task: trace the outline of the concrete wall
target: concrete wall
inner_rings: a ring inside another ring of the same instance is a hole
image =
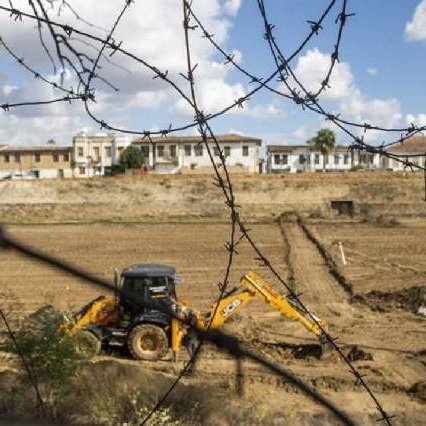
[[[191,142],[173,143],[161,143],[157,142],[154,144],[136,144],[140,147],[145,147],[145,150],[149,150],[148,159],[148,164],[150,168],[158,169],[164,173],[167,168],[175,172],[176,168],[186,172],[195,171],[205,171],[212,169],[211,160],[205,145]],[[259,166],[259,145],[253,142],[247,141],[235,142],[219,143],[220,148],[226,156],[226,164],[231,167],[238,168],[251,173],[257,173]],[[209,145],[214,160],[217,159],[217,163],[221,162],[217,151],[214,144]]]
[[[275,151],[269,151],[267,155],[267,171],[270,173],[279,173],[288,172],[292,173],[299,172],[312,172],[325,170],[328,171],[348,171],[354,166],[362,164],[371,169],[380,168],[380,160],[378,155],[373,155],[367,159],[363,163],[361,158],[356,154],[341,149],[326,155],[306,149],[295,147],[295,149],[287,152],[283,152],[279,150]]]
[[[62,150],[60,151],[39,151],[35,150],[23,151],[2,150],[0,153],[0,170],[17,170],[40,169],[64,169],[71,168],[71,151]]]
[[[89,136],[83,133],[76,135],[73,139],[73,152],[75,164],[74,173],[76,177],[86,177],[99,176],[104,174],[104,167],[110,167],[113,163],[113,157],[117,156],[113,154],[114,146],[114,135],[101,135]]]

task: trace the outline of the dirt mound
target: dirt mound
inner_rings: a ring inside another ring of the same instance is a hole
[[[347,355],[347,357],[351,362],[355,361],[364,360],[373,360],[373,356],[370,352],[366,352],[359,347],[357,346],[353,346]]]
[[[411,387],[408,392],[410,394],[424,403],[426,403],[426,380],[418,382]]]
[[[318,360],[322,358],[322,352],[320,344],[295,344],[283,342],[266,342],[258,339],[254,339],[247,345],[278,360],[287,359],[291,359]]]
[[[373,290],[365,294],[358,294],[353,297],[353,300],[364,303],[369,306],[372,310],[382,312],[390,312],[399,309],[411,312],[416,313],[420,307],[426,305],[426,286],[414,286],[394,292],[384,292],[377,290]]]
[[[68,385],[47,393],[47,389],[40,383],[41,394],[48,409],[49,420],[57,424],[99,425],[120,424],[140,424],[142,420],[171,387],[174,377],[156,370],[148,363],[140,363],[132,361],[109,359],[100,359],[88,363],[78,376]],[[223,391],[214,385],[210,387],[199,385],[187,385],[179,382],[158,413],[154,415],[152,424],[168,424],[166,419],[179,420],[179,424],[198,424],[199,418],[210,418],[217,410],[208,394],[214,389],[214,394],[220,398]],[[35,414],[33,389],[29,386],[20,389],[19,394],[14,391],[20,374],[16,372],[8,370],[0,373],[0,416],[6,416],[16,420],[18,425],[23,419],[32,418]]]
[[[79,179],[51,179],[28,181],[0,181],[0,214],[4,223],[51,223],[105,221],[127,222],[153,220],[186,220],[190,217],[209,219],[213,217],[227,220],[229,215],[219,188],[214,187],[211,174],[190,176],[186,175],[174,176],[147,175],[140,177],[107,178]],[[381,215],[425,215],[424,206],[420,198],[423,182],[415,175],[404,178],[398,174],[358,173],[334,173],[320,174],[304,173],[295,175],[232,175],[233,189],[242,214],[246,217],[262,220],[271,219],[284,210],[290,210],[313,217],[328,217],[330,213],[330,200],[351,199],[360,213],[374,217]]]

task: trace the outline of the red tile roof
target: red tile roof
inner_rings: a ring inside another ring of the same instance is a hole
[[[280,153],[291,153],[297,150],[302,150],[312,152],[319,152],[315,147],[305,144],[306,145],[267,145],[267,152],[269,153],[273,152]],[[349,147],[341,145],[336,145],[330,153],[331,155],[335,152],[347,152]]]
[[[0,150],[3,152],[19,152],[23,153],[28,152],[28,153],[39,152],[63,152],[65,151],[70,152],[72,151],[72,147],[64,146],[29,146],[25,147],[21,146],[17,147],[9,146],[0,146]]]
[[[388,151],[398,153],[426,153],[426,136],[414,136],[407,139],[402,143],[393,146],[388,149]]]
[[[152,142],[159,143],[197,143],[202,141],[201,136],[169,136],[165,137],[151,137]],[[260,145],[262,141],[261,139],[242,135],[234,134],[227,134],[223,135],[216,135],[216,138],[219,143],[227,143],[250,142],[254,142]],[[150,142],[148,138],[138,138],[131,143],[135,144],[148,143]],[[208,138],[208,140],[213,140],[212,138]]]

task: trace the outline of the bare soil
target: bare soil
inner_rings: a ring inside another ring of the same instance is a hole
[[[396,416],[393,425],[422,425],[426,416],[425,384],[426,370],[426,343],[425,318],[414,312],[424,302],[426,263],[425,223],[421,177],[417,175],[359,174],[321,175],[312,176],[236,177],[235,186],[243,217],[248,218],[255,241],[274,266],[289,282],[310,310],[326,321],[332,334],[356,366],[387,411]],[[6,231],[28,243],[83,267],[100,276],[111,278],[115,267],[121,269],[131,264],[155,262],[174,265],[184,280],[178,289],[179,297],[202,310],[208,310],[219,294],[217,284],[222,280],[227,257],[224,246],[231,233],[222,199],[208,177],[150,177],[141,179],[36,182],[0,182],[0,218],[10,224]],[[192,375],[183,379],[183,388],[177,389],[171,403],[176,407],[182,400],[196,402],[204,424],[284,424],[297,425],[338,424],[331,415],[288,383],[251,362],[243,361],[244,395],[239,397],[236,391],[236,364],[232,357],[207,344],[203,350]],[[239,337],[245,345],[299,375],[362,424],[376,424],[378,414],[371,399],[357,384],[336,352],[321,359],[317,342],[300,324],[289,321],[254,300],[238,318],[226,324],[225,329]],[[18,296],[24,314],[49,302],[62,309],[82,305],[103,291],[3,249],[0,255],[0,286]],[[136,385],[146,376],[150,383],[158,378],[157,397],[178,373],[188,357],[183,351],[178,362],[139,363],[125,358],[101,357],[94,361],[101,383],[112,384],[99,371],[106,372],[126,390]],[[230,281],[237,283],[241,275],[251,269],[264,276],[278,291],[287,292],[258,261],[250,246],[244,240],[239,246]],[[359,205],[355,218],[336,217],[329,207],[330,199],[351,198]],[[3,353],[0,369],[9,374],[10,359]],[[285,211],[303,215],[305,228],[291,215],[282,215]],[[343,244],[347,265],[342,263],[338,242]]]
[[[50,180],[34,181],[0,181],[0,216],[3,223],[17,223],[112,222],[161,222],[199,220],[208,221],[229,220],[229,212],[224,202],[221,190],[215,185],[212,175],[182,176],[147,175],[142,177]],[[313,217],[327,218],[333,215],[330,205],[330,200],[353,200],[357,214],[370,219],[385,215],[425,216],[426,206],[424,202],[423,177],[421,173],[364,172],[360,173],[301,174],[293,175],[236,175],[232,177],[234,191],[243,218],[251,220],[272,220],[287,210]]]

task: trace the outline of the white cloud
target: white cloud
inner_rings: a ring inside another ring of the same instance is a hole
[[[281,133],[265,133],[265,132],[260,136],[264,143],[268,145],[279,145],[294,144],[293,138],[288,135],[289,134]]]
[[[239,83],[232,85],[226,83],[221,79],[215,78],[213,79],[204,79],[196,84],[196,89],[199,108],[206,114],[219,111],[228,106],[245,95],[244,87]],[[183,116],[192,117],[194,116],[194,111],[184,99],[180,98],[175,104],[174,111]],[[245,109],[234,108],[228,112],[231,113],[243,113]]]
[[[235,134],[240,135],[242,136],[247,134],[242,130],[236,129],[234,128],[230,128],[228,131],[229,134]]]
[[[368,123],[372,125],[384,127],[393,127],[402,119],[401,108],[399,101],[393,98],[385,99],[367,99],[358,89],[352,95],[341,104],[340,110],[342,114],[348,116],[355,121],[361,123]]]
[[[224,3],[224,8],[227,13],[233,16],[235,16],[239,9],[241,5],[241,0],[226,0],[225,5]]]
[[[317,92],[320,88],[329,68],[331,63],[331,56],[323,53],[319,49],[315,48],[309,50],[303,55],[299,57],[297,64],[294,70],[296,76],[303,84],[306,89],[311,92]],[[353,76],[351,72],[349,64],[342,62],[336,62],[329,82],[330,88],[323,92],[322,98],[326,99],[335,100],[346,98],[354,89],[353,82]]]
[[[422,0],[417,6],[411,21],[408,22],[405,27],[405,35],[409,41],[417,41],[426,39],[426,0]]]
[[[412,123],[413,125],[423,127],[421,126],[426,126],[426,113],[421,113],[417,115],[409,114],[407,114],[405,118],[406,124],[408,126],[410,126]]]
[[[8,84],[4,84],[6,85],[3,85],[1,89],[2,89],[3,94],[7,96],[11,94],[14,91],[18,89],[18,86]]]
[[[172,119],[165,114],[184,109],[181,104],[173,108],[179,98],[171,87],[159,79],[153,79],[154,72],[117,52],[110,58],[101,60],[102,69],[99,74],[121,90],[116,93],[100,80],[94,81],[97,103],[92,105],[93,111],[100,114],[99,118],[114,126],[131,127],[127,117],[141,115],[137,125],[139,130],[152,128],[152,117],[144,121],[143,109],[163,108],[162,118],[154,118],[160,128],[167,127]],[[182,77],[187,71],[181,3],[167,0],[147,0],[143,2],[133,2],[118,26],[113,38],[118,42],[123,41],[122,47],[161,70],[168,71],[168,76],[188,93],[189,85]],[[192,64],[198,64],[195,73],[197,91],[200,95],[200,106],[209,112],[215,112],[245,94],[241,84],[232,84],[227,81],[230,67],[216,61],[217,53],[207,40],[194,31],[190,35]],[[25,62],[38,71],[49,69],[52,74],[52,67],[39,42],[33,21],[26,18],[21,22],[14,22],[6,12],[0,12],[0,24],[2,28],[2,35],[18,57],[24,58]],[[95,29],[74,18],[69,11],[63,10],[60,16],[56,16],[54,9],[49,12],[54,19],[105,38],[106,32],[100,28],[110,29],[123,5],[121,1],[105,0],[99,3],[82,0],[73,0],[72,6],[84,19],[96,25]],[[34,135],[41,131],[38,123],[44,118],[46,122],[45,130],[49,129],[53,116],[62,118],[56,129],[66,129],[66,117],[71,114],[74,118],[69,123],[67,144],[78,129],[73,127],[78,121],[85,125],[89,123],[82,104],[77,103],[70,108],[57,104],[44,108],[28,108],[11,111],[8,116],[36,118],[21,124],[29,134]],[[194,11],[218,43],[226,48],[232,17],[236,15],[241,5],[241,0],[199,0],[193,4]],[[1,96],[0,103],[52,99],[62,95],[39,82],[35,85],[33,76],[20,68],[17,72],[9,69],[9,74],[0,78]],[[96,56],[96,49],[70,37],[71,42],[84,53]],[[14,7],[24,11],[30,11],[28,0],[13,0]],[[47,29],[45,29],[45,41],[54,53]],[[66,87],[77,86],[75,79],[68,77]],[[242,54],[235,49],[236,60],[241,62]],[[22,138],[22,143],[28,143],[28,138]],[[6,135],[5,130],[1,130],[0,136]],[[39,138],[44,139],[44,129]],[[92,129],[99,126],[92,123]],[[18,140],[14,134],[13,141]]]
[[[333,72],[330,78],[330,88],[327,88],[321,95],[321,100],[333,101],[336,106],[336,110],[341,113],[343,118],[362,123],[368,123],[372,125],[384,127],[393,127],[399,123],[402,117],[400,104],[398,100],[393,98],[381,99],[366,97],[355,83],[350,64],[346,62],[340,62],[335,64]],[[298,79],[308,91],[314,92],[318,90],[325,77],[331,61],[330,55],[322,52],[319,49],[315,48],[309,50],[303,55],[299,59],[294,71]],[[378,135],[375,132],[369,131],[366,137],[372,140]],[[296,87],[294,81],[291,85]]]
[[[294,131],[292,132],[292,136],[297,140],[299,141],[306,142],[310,137],[311,132],[304,126],[301,126]]]
[[[264,120],[273,120],[280,117],[285,117],[286,113],[280,106],[273,103],[266,105],[256,105],[252,106],[248,103],[244,108],[247,115],[255,119],[266,121]]]
[[[369,68],[368,67],[367,72],[370,76],[377,76],[378,74],[378,70],[375,68]]]
[[[49,139],[53,139],[61,144],[70,144],[72,135],[83,129],[87,131],[96,131],[97,129],[93,127],[89,121],[79,116],[68,115],[66,116],[56,116],[48,118],[44,117],[31,117],[25,118],[25,125],[23,125],[22,117],[16,115],[10,112],[6,113],[0,112],[0,144],[17,145],[44,145]],[[69,132],[71,128],[73,133]]]

